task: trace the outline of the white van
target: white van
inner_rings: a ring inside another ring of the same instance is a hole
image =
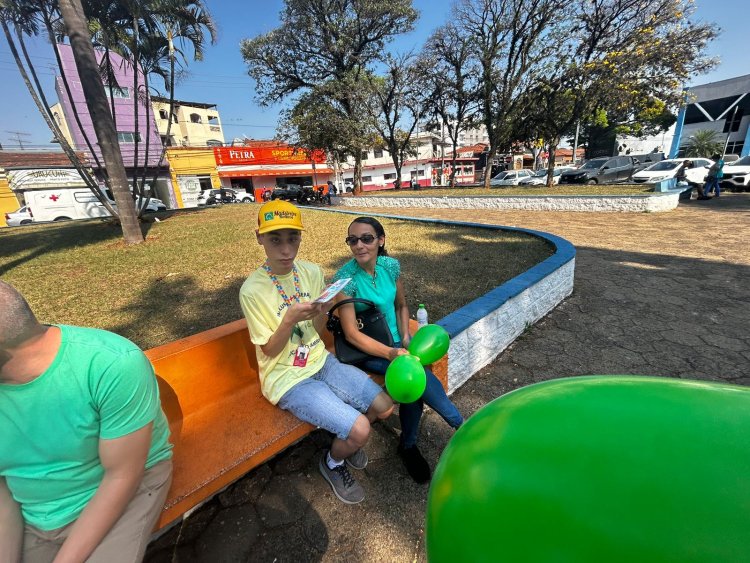
[[[77,188],[70,189],[62,188],[60,189],[29,190],[24,193],[26,203],[32,214],[34,222],[58,221],[107,217],[111,214],[99,201],[91,190],[86,188]],[[167,208],[161,200],[151,198],[145,210],[151,212],[161,211]],[[116,207],[108,192],[108,199],[111,204]]]

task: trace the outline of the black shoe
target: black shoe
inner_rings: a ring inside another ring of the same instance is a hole
[[[419,451],[416,445],[405,449],[400,443],[398,449],[398,453],[402,460],[409,474],[415,482],[422,484],[428,482],[431,477],[431,473],[429,465]]]

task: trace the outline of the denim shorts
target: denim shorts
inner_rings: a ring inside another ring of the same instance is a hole
[[[329,353],[323,368],[314,375],[296,384],[283,395],[278,403],[279,407],[290,412],[302,420],[334,433],[339,439],[346,440],[358,416],[367,411],[374,400],[382,391],[381,387],[371,380],[367,374],[353,366],[341,363]]]

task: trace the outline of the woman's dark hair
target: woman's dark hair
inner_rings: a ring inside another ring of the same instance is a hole
[[[385,237],[385,233],[384,229],[382,225],[379,221],[374,218],[370,217],[358,217],[352,221],[352,224],[357,223],[364,224],[368,225],[372,227],[377,237]],[[378,247],[378,256],[387,256],[388,254],[385,248],[385,245]]]

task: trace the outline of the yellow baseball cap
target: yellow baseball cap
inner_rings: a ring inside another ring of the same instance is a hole
[[[295,205],[283,200],[276,200],[265,203],[260,209],[258,216],[259,234],[263,234],[277,230],[284,229],[293,229],[303,231],[304,229],[301,218],[301,212]]]

